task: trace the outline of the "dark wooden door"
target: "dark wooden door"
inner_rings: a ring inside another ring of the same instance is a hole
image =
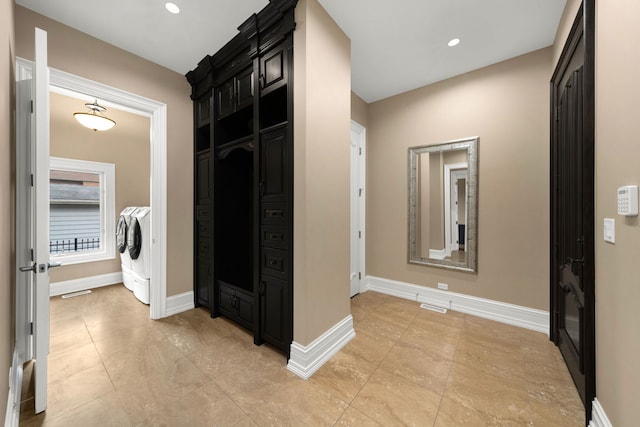
[[[595,362],[594,225],[594,85],[593,62],[593,0],[587,0],[579,12],[552,79],[551,201],[551,301],[552,311],[551,338],[558,345],[585,406],[588,420],[595,395]]]

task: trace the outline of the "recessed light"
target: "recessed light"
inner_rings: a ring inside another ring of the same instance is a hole
[[[455,38],[448,42],[448,45],[449,47],[453,47],[459,44],[461,39]]]
[[[180,11],[179,7],[176,4],[169,2],[165,4],[165,7],[170,13],[174,14],[178,14]]]

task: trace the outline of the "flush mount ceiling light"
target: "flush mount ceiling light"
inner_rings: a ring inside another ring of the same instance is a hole
[[[448,42],[448,46],[451,47],[453,47],[459,44],[460,43],[460,39],[458,38],[454,38]]]
[[[86,127],[95,131],[102,131],[110,129],[117,123],[104,115],[106,108],[98,104],[97,100],[92,103],[85,103],[85,105],[91,112],[80,112],[74,113],[74,116],[79,123]]]
[[[165,7],[170,13],[174,14],[178,14],[180,11],[179,7],[176,4],[169,2],[165,4]]]

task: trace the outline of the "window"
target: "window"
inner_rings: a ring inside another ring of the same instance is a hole
[[[50,157],[50,255],[53,260],[67,264],[72,264],[111,259],[115,258],[115,164]]]

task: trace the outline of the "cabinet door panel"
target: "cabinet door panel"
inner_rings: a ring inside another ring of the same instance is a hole
[[[242,294],[238,294],[237,307],[237,314],[239,319],[239,323],[249,329],[253,329],[254,321],[254,303],[253,298],[247,296]]]
[[[291,296],[288,282],[264,276],[266,277],[262,277],[260,288],[260,338],[270,343],[288,353],[292,338],[292,317]]]
[[[239,110],[245,107],[249,106],[253,104],[254,89],[253,78],[253,68],[248,68],[236,76],[236,110]]]
[[[200,97],[195,101],[196,109],[196,126],[199,127],[205,126],[205,125],[210,123],[211,111],[211,101],[210,92],[205,95]]]
[[[208,202],[210,198],[210,178],[211,174],[210,163],[210,152],[198,154],[197,159],[196,171],[197,175],[196,190],[197,204],[203,204]]]
[[[260,192],[261,202],[278,202],[287,200],[288,174],[288,147],[286,135],[286,126],[278,129],[262,134],[260,140]]]
[[[220,311],[222,314],[228,317],[235,318],[235,304],[236,306],[235,299],[236,299],[234,291],[228,287],[221,284],[217,280],[219,291],[219,300],[218,300]]]
[[[219,119],[235,112],[234,93],[235,80],[232,78],[219,85],[221,86],[217,90],[217,118]]]
[[[198,262],[196,282],[196,299],[199,304],[209,308],[211,308],[210,302],[210,293],[212,276],[211,267],[211,263],[201,259],[199,259]]]
[[[265,95],[281,87],[287,83],[287,51],[282,44],[272,49],[263,55],[260,60],[261,95]]]

